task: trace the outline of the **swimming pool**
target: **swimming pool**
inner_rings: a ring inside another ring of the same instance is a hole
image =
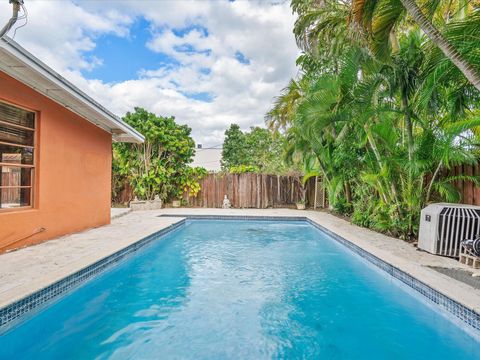
[[[176,231],[146,246],[127,260],[89,282],[0,337],[0,358],[68,359],[111,358],[157,359],[162,358],[209,359],[335,358],[340,359],[380,358],[384,359],[401,358],[472,359],[477,357],[480,344],[443,315],[426,305],[424,301],[399,285],[397,281],[375,268],[327,235],[305,222],[203,220],[188,222]]]

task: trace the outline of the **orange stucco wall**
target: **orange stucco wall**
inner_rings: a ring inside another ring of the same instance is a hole
[[[37,111],[37,145],[34,202],[32,210],[0,211],[0,252],[36,243],[81,230],[110,223],[111,145],[111,135],[49,99],[3,73],[0,71],[0,101],[4,101]]]

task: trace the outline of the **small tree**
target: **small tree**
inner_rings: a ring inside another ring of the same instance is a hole
[[[246,139],[245,135],[237,124],[231,124],[229,128],[225,132],[225,139],[223,144],[221,165],[224,170],[227,170],[232,167],[241,165],[248,164],[247,154],[246,149]]]
[[[157,194],[163,201],[178,195],[178,189],[182,187],[188,165],[192,160],[194,153],[194,141],[190,136],[191,130],[188,126],[176,124],[174,117],[160,117],[141,108],[136,108],[133,113],[128,112],[123,120],[145,136],[144,144],[122,143],[114,144],[114,158],[113,171],[126,178],[133,187],[135,195],[141,199],[152,200]]]
[[[237,124],[231,124],[230,128],[226,130],[222,154],[222,168],[227,171],[237,173],[245,172],[272,173],[276,174],[283,173],[289,170],[286,166],[283,160],[283,152],[285,141],[285,137],[281,134],[277,132],[272,132],[267,129],[259,127],[251,127],[249,132],[242,132],[240,128]]]

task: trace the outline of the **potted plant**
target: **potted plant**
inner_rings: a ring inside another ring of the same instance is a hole
[[[299,176],[297,179],[297,180],[300,186],[300,200],[296,202],[296,206],[298,210],[305,210],[306,208],[306,183],[302,181],[301,180]]]
[[[297,210],[305,210],[306,208],[306,204],[305,200],[301,200],[296,203]]]

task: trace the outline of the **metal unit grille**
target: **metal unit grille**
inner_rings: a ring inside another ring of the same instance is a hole
[[[446,256],[455,257],[459,257],[460,242],[465,239],[471,239],[480,234],[480,210],[468,208],[446,207],[440,211],[439,215],[438,232],[437,236],[436,251],[437,254]]]

